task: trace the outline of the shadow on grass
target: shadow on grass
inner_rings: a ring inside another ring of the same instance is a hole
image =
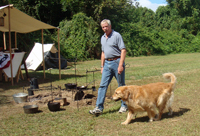
[[[67,109],[63,108],[59,108],[61,109],[54,111],[50,111],[49,109],[50,112],[54,112],[65,111]]]
[[[27,78],[27,77],[24,76],[24,79],[19,79],[19,81],[17,84],[14,77],[13,81],[14,83],[13,87],[11,84],[11,81],[5,82],[7,81],[0,81],[0,92],[3,92],[9,89],[15,89],[23,87],[30,87],[30,82]],[[29,79],[34,78],[36,78],[39,86],[41,84],[49,83],[49,84],[53,82],[61,80],[59,78],[59,74],[53,74],[47,73],[45,74],[46,78],[44,80],[44,76],[43,73],[38,73],[34,74],[29,74]],[[74,81],[76,77],[78,79],[81,78],[85,78],[86,76],[87,75],[82,75],[78,74],[80,75],[70,74],[63,74],[61,75],[62,79],[61,77],[62,80],[66,80],[66,83],[68,79],[74,79]]]
[[[179,108],[179,111],[175,112],[173,112],[173,115],[168,115],[168,112],[162,114],[162,116],[161,120],[165,118],[167,119],[168,118],[172,118],[181,116],[185,113],[191,110],[187,108]],[[148,122],[149,121],[149,117],[147,116],[141,117],[137,117],[137,114],[134,114],[134,116],[130,123],[139,122]],[[103,114],[108,114],[118,112],[119,108],[117,109],[115,109],[104,112]],[[127,114],[128,114],[128,112],[124,113]]]
[[[162,116],[161,120],[165,118],[168,119],[168,118],[172,118],[181,116],[185,113],[191,110],[187,108],[179,108],[179,111],[175,112],[173,112],[173,115],[168,115],[168,112],[162,114]],[[132,119],[130,123],[139,122],[148,122],[149,121],[149,117],[147,116],[138,118],[137,119],[137,115],[135,116],[136,118],[134,119]]]

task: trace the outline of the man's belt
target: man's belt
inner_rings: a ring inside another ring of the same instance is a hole
[[[105,59],[109,61],[117,60],[117,59],[121,57],[119,56],[112,58]]]

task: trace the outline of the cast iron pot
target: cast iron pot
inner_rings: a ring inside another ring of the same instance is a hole
[[[50,111],[59,111],[60,109],[60,102],[55,102],[49,101],[48,104],[47,104]]]
[[[78,84],[72,83],[68,83],[66,84],[65,85],[66,89],[75,89],[77,85]]]
[[[27,106],[23,106],[24,111],[26,114],[37,113],[38,111],[38,106],[36,105],[25,105]]]

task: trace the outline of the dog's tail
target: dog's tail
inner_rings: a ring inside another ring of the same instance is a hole
[[[172,73],[164,73],[163,76],[165,79],[171,79],[171,83],[173,84],[173,89],[175,87],[176,81],[176,76]]]

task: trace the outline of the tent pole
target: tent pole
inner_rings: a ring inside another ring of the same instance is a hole
[[[3,36],[4,44],[4,50],[6,50],[6,41],[5,32],[3,32]]]
[[[60,52],[60,48],[59,35],[59,27],[58,29],[58,48],[59,62],[59,79],[61,79],[61,65]]]
[[[45,66],[44,53],[44,47],[43,34],[43,28],[42,30],[42,48],[43,60],[43,67],[44,79],[46,78],[45,73]]]
[[[15,31],[15,48],[17,48],[17,33]]]
[[[12,61],[12,56],[11,49],[12,51],[11,44],[11,28],[10,15],[10,6],[8,6],[8,16],[9,30],[9,45],[10,59],[11,73],[11,79],[12,85],[14,85],[13,80],[13,74]]]

